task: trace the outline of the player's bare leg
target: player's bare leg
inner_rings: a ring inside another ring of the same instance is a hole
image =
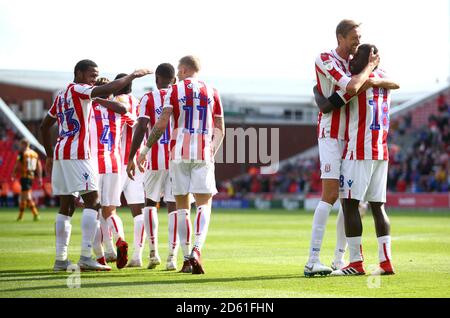
[[[378,241],[378,251],[380,264],[379,268],[372,274],[385,275],[389,275],[394,274],[394,270],[391,261],[391,245],[390,226],[390,222],[384,207],[384,203],[380,202],[370,202],[371,209],[375,224],[376,233]]]
[[[149,242],[149,247],[150,251],[148,269],[154,269],[158,265],[160,265],[161,261],[158,250],[158,231],[159,225],[157,209],[157,202],[154,201],[147,198],[146,201],[146,207],[142,210],[144,215],[144,226]]]
[[[24,212],[25,208],[27,208],[28,195],[27,191],[22,191],[20,195],[19,204],[19,213],[17,219],[17,221],[22,221],[23,219]]]
[[[114,239],[115,244],[117,248],[117,258],[116,263],[118,270],[126,266],[128,259],[128,245],[125,239],[124,231],[123,227],[123,223],[120,217],[117,215],[115,206],[102,206],[101,211],[102,209],[102,217],[106,220],[109,227],[112,231],[112,235]]]
[[[332,276],[359,275],[364,275],[365,273],[363,265],[362,243],[362,223],[358,208],[359,204],[359,200],[351,199],[342,199],[343,206],[345,229],[349,249],[350,263],[349,265],[341,269],[336,270],[332,272]]]
[[[333,272],[331,268],[322,264],[319,257],[326,226],[329,215],[333,205],[338,198],[339,190],[339,180],[335,179],[322,179],[322,197],[314,213],[312,231],[310,249],[309,258],[304,270],[304,276],[311,277],[317,274],[322,275],[327,275]]]
[[[212,198],[212,194],[193,194],[196,201],[197,212],[194,225],[194,232],[195,236],[194,245],[190,256],[190,260],[192,267],[192,274],[204,274],[204,270],[202,266],[201,257],[201,251],[206,239],[210,221]]]
[[[32,190],[26,190],[28,191],[24,191],[25,201],[26,199],[26,205],[31,211],[33,216],[33,220],[36,221],[40,220],[39,219],[39,213],[36,206],[34,201],[32,197]]]
[[[179,237],[177,229],[177,213],[176,206],[175,202],[167,202],[168,214],[168,247],[169,253],[166,264],[166,270],[172,271],[173,270],[177,270],[177,256],[179,245]]]
[[[129,204],[130,211],[133,217],[134,225],[134,250],[133,255],[126,267],[142,267],[142,254],[144,246],[145,239],[144,222],[144,216],[141,210],[144,208],[144,204]]]
[[[175,195],[177,212],[177,229],[180,241],[180,245],[184,256],[183,266],[180,272],[187,273],[192,273],[192,267],[190,262],[191,244],[191,240],[192,226],[190,216],[190,206],[189,195]]]

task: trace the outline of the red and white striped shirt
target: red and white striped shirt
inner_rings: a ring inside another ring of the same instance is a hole
[[[52,118],[57,118],[59,134],[53,156],[54,160],[84,160],[90,158],[89,135],[89,125],[91,109],[91,93],[94,87],[90,85],[72,83],[58,93],[48,113]]]
[[[164,133],[156,143],[152,147],[147,156],[147,169],[152,170],[167,170],[169,165],[169,146],[172,130],[171,123],[169,123]],[[139,107],[139,117],[147,118],[150,120],[149,129],[147,133],[147,138],[159,117],[160,117],[164,103],[164,99],[167,93],[168,89],[162,89],[145,94],[141,100]]]
[[[216,89],[195,78],[188,78],[172,86],[166,94],[163,107],[173,107],[173,129],[170,147],[171,160],[187,160],[208,161],[213,162],[212,138],[214,130],[214,117],[223,117],[223,111],[220,97]]]
[[[345,92],[347,84],[351,81],[351,74],[349,68],[349,61],[343,59],[337,54],[335,50],[325,53],[321,53],[316,59],[315,66],[318,91],[325,97],[329,98],[332,94],[340,89]],[[317,128],[318,138],[333,138],[337,139],[348,140],[347,119],[348,109],[348,105],[328,113],[319,112],[318,119],[318,124]],[[350,96],[345,96],[349,99],[350,99]]]
[[[134,120],[131,119],[129,113],[122,115],[114,112],[99,104],[94,101],[91,122],[91,150],[93,155],[96,159],[98,166],[98,171],[100,174],[111,173],[119,173],[121,170],[121,158],[120,154],[121,146],[121,134],[124,129],[125,124],[130,125],[134,125]]]
[[[120,102],[125,106],[128,111],[129,120],[125,123],[127,123],[122,132],[121,141],[120,153],[122,160],[122,164],[126,166],[128,163],[129,152],[130,152],[134,130],[134,124],[139,114],[138,112],[139,100],[131,94],[124,94],[115,96],[114,101]],[[138,151],[137,156],[140,155]]]
[[[350,131],[348,143],[344,149],[343,159],[354,160],[388,160],[388,155],[387,138],[389,126],[389,116],[391,95],[390,90],[373,87],[352,98],[349,103],[349,131]],[[386,76],[383,71],[377,69],[369,76],[382,78]]]

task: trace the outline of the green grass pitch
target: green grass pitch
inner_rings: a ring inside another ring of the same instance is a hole
[[[164,298],[247,297],[265,298],[294,297],[450,297],[450,214],[442,212],[429,213],[422,211],[390,211],[393,240],[393,259],[397,275],[382,277],[365,276],[353,277],[327,277],[303,278],[303,267],[307,258],[312,218],[312,213],[301,210],[292,211],[276,210],[267,211],[247,210],[214,210],[206,243],[202,253],[206,275],[195,275],[164,271],[167,254],[167,216],[165,208],[160,211],[159,248],[163,264],[153,270],[146,270],[148,245],[144,252],[144,269],[130,268],[117,270],[114,263],[112,272],[92,272],[80,273],[80,288],[67,288],[67,279],[73,277],[68,273],[52,273],[54,258],[54,229],[55,209],[41,211],[41,221],[33,223],[30,212],[26,212],[24,222],[15,222],[16,210],[0,208],[0,297],[160,297]],[[378,263],[377,246],[372,218],[370,214],[363,219],[364,228],[363,241],[366,269]],[[321,259],[326,265],[331,263],[334,250],[336,213],[333,213],[328,222]],[[79,257],[81,237],[80,232],[80,210],[78,209],[72,221],[73,227],[68,257],[75,263]],[[133,222],[129,211],[122,208],[119,212],[124,222],[127,239],[132,253]],[[178,257],[181,266],[181,250]]]

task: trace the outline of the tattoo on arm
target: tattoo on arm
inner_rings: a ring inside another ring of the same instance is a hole
[[[157,142],[164,132],[164,130],[160,130],[156,125],[152,130],[150,135],[147,141],[146,146],[149,148],[151,148],[154,143]]]

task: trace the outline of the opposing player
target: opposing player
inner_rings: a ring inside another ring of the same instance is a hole
[[[75,210],[74,193],[80,193],[85,205],[81,221],[82,237],[81,255],[78,264],[82,270],[110,270],[109,266],[102,265],[92,259],[92,246],[97,227],[97,222],[99,205],[98,200],[98,184],[96,172],[92,164],[89,144],[90,140],[89,135],[90,113],[92,109],[92,98],[108,95],[119,90],[136,78],[147,75],[151,71],[144,69],[135,71],[131,75],[104,85],[94,87],[98,72],[97,64],[90,60],[82,60],[76,64],[74,71],[74,81],[58,93],[52,106],[41,124],[41,131],[47,156],[46,163],[47,172],[51,172],[53,193],[60,196],[60,208],[56,218],[56,258],[54,266],[54,271],[65,271],[70,264],[67,255],[71,231],[71,218]],[[50,128],[58,121],[59,135],[54,152],[51,141]]]
[[[99,176],[99,194],[101,209],[101,215],[108,225],[108,229],[102,231],[99,223],[94,243],[94,251],[97,257],[97,261],[106,266],[106,261],[102,246],[102,238],[105,242],[108,254],[108,258],[111,258],[111,249],[108,245],[109,241],[105,239],[111,230],[117,248],[116,261],[117,268],[121,269],[125,266],[128,260],[128,245],[126,241],[123,227],[123,223],[120,217],[116,212],[116,208],[121,205],[120,199],[121,191],[121,173],[120,138],[124,124],[131,121],[130,125],[134,125],[134,121],[129,116],[126,108],[120,103],[115,101],[111,101],[112,96],[100,96],[103,97],[94,99],[90,130],[91,134],[91,148]],[[110,81],[105,78],[98,78],[96,85],[106,84]],[[114,110],[121,110],[118,112]]]
[[[22,221],[25,208],[29,207],[33,215],[33,221],[39,221],[39,214],[32,196],[32,185],[36,176],[40,187],[42,184],[42,166],[37,153],[30,148],[29,141],[23,138],[20,142],[20,149],[18,157],[13,170],[13,181],[19,171],[20,175],[21,193],[19,204],[19,214],[16,221]]]
[[[348,137],[348,129],[346,129],[346,119],[348,115],[348,109],[343,107],[328,113],[319,112],[318,119],[318,142],[321,167],[322,191],[322,197],[315,210],[313,222],[309,258],[304,268],[304,275],[309,277],[317,274],[322,275],[329,275],[334,268],[339,268],[345,265],[343,260],[346,247],[342,210],[339,211],[336,230],[337,238],[334,261],[331,268],[322,264],[319,257],[327,221],[331,210],[339,195],[339,182],[342,152],[345,141]],[[379,57],[372,54],[368,65],[357,75],[350,77],[349,62],[351,55],[355,53],[360,41],[360,33],[359,24],[351,20],[341,20],[336,29],[336,35],[338,43],[338,47],[330,52],[322,53],[317,57],[315,65],[317,81],[317,86],[322,95],[329,97],[338,89],[342,89],[348,94],[347,98],[357,92],[367,80],[371,72],[379,62]]]
[[[169,89],[165,97],[162,113],[155,124],[144,148],[141,152],[137,162],[140,170],[147,154],[155,143],[159,140],[166,130],[172,118],[174,127],[171,139],[169,173],[172,183],[172,189],[176,200],[178,233],[185,260],[189,260],[192,267],[192,274],[203,274],[204,270],[201,261],[201,252],[206,238],[210,220],[212,197],[217,193],[214,170],[214,157],[224,137],[224,124],[222,104],[217,90],[198,79],[200,64],[198,58],[191,56],[185,56],[179,61],[177,78],[181,81]],[[191,229],[190,220],[190,192],[194,195],[197,208],[197,213],[195,221],[195,239],[193,248],[189,255],[189,242]]]
[[[136,129],[136,122],[139,111],[139,101],[132,93],[132,86],[131,83],[115,94],[114,100],[123,104],[128,111],[129,116],[132,121],[128,120],[123,127],[121,139],[120,152],[122,168],[121,189],[133,216],[134,224],[134,251],[132,256],[126,267],[142,267],[142,254],[145,240],[144,221],[144,216],[141,211],[144,208],[145,198],[143,179],[143,175],[139,170],[136,174],[134,180],[129,179],[126,171],[133,135]],[[115,77],[118,79],[128,75],[124,73],[120,73]]]
[[[158,250],[158,227],[157,204],[163,196],[168,208],[169,248],[169,253],[166,264],[166,270],[176,270],[177,266],[176,262],[179,245],[179,241],[177,233],[177,215],[176,206],[169,175],[169,145],[172,132],[172,124],[169,122],[165,132],[153,146],[147,156],[144,180],[146,197],[146,206],[143,210],[145,223],[145,231],[149,238],[150,252],[148,269],[153,269],[161,262]],[[136,170],[134,158],[140,147],[144,138],[145,133],[154,127],[162,112],[165,97],[169,88],[175,81],[175,69],[170,63],[163,63],[157,67],[155,73],[157,90],[148,93],[141,98],[138,122],[134,135],[128,162],[127,172],[130,179],[134,179],[139,172],[140,174],[140,169]],[[183,273],[192,271],[189,261],[185,261],[182,269]]]
[[[342,172],[340,179],[340,196],[343,200],[343,204],[345,219],[345,228],[350,254],[350,264],[344,268],[333,271],[332,275],[340,276],[347,275],[365,275],[363,260],[361,239],[362,233],[362,223],[358,208],[359,202],[365,199],[369,201],[374,219],[378,239],[380,266],[373,274],[389,275],[394,273],[391,261],[391,248],[390,225],[385,210],[388,164],[388,156],[387,137],[389,125],[390,89],[398,89],[399,85],[395,82],[386,78],[386,74],[377,68],[370,76],[369,83],[364,84],[363,89],[367,86],[367,90],[363,90],[359,95],[351,99],[349,105],[349,139],[343,153]],[[350,64],[350,70],[352,74],[358,74],[367,64],[368,58],[372,51],[377,54],[376,46],[364,44],[359,47],[357,52]],[[343,91],[336,92],[327,100],[317,90],[315,94],[317,103],[327,107],[333,106],[338,109],[348,102],[343,96]]]

